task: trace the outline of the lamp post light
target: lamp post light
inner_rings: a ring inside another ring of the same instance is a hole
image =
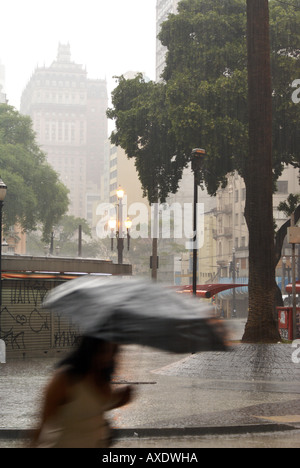
[[[120,186],[117,191],[118,205],[118,216],[117,237],[117,241],[118,259],[118,263],[123,265],[124,238],[123,237],[123,199],[125,192]]]
[[[1,337],[1,322],[2,302],[2,214],[4,202],[4,200],[6,196],[7,191],[7,187],[1,178],[0,179],[0,339]]]
[[[194,196],[193,219],[193,230],[194,234],[193,243],[193,293],[196,297],[197,291],[197,258],[198,254],[197,241],[197,215],[198,193],[198,186],[200,183],[200,171],[206,152],[204,149],[196,148],[192,150],[192,169],[194,173]]]
[[[126,228],[127,236],[127,245],[128,251],[130,248],[130,230],[132,226],[132,222],[128,217],[124,224],[123,217],[123,198],[125,194],[124,190],[120,186],[117,191],[118,205],[118,218],[117,220],[113,218],[109,220],[108,224],[111,231],[111,249],[113,252],[113,242],[114,233],[115,231],[117,240],[118,262],[119,264],[123,264],[124,239],[124,228]]]

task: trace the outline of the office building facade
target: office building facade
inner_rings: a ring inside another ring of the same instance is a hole
[[[71,61],[70,45],[59,44],[57,58],[49,67],[40,67],[35,70],[22,94],[21,101],[21,113],[28,115],[32,118],[34,131],[36,132],[37,140],[42,149],[46,153],[49,164],[59,173],[61,181],[66,185],[70,193],[69,214],[91,220],[92,212],[89,206],[101,197],[101,180],[104,170],[104,159],[105,143],[107,139],[107,123],[106,110],[108,106],[108,101],[106,81],[99,79],[89,79],[83,66]]]

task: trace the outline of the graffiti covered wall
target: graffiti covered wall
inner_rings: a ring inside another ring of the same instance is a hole
[[[43,308],[42,303],[47,293],[53,288],[61,284],[61,281],[54,280],[34,279],[27,279],[23,280],[7,280],[3,281],[2,290],[2,306],[0,314],[0,338],[5,342],[6,348],[6,357],[8,358],[54,355],[72,348],[78,341],[80,334],[78,328],[68,319],[57,313]]]

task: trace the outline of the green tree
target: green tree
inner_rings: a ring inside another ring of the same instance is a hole
[[[247,37],[248,59],[248,87],[249,121],[249,149],[246,161],[246,171],[244,176],[246,187],[246,199],[245,216],[249,232],[249,314],[243,338],[243,342],[277,342],[281,340],[274,318],[274,304],[276,291],[275,272],[274,226],[273,219],[273,178],[272,169],[273,165],[272,148],[272,98],[271,61],[269,31],[269,9],[268,0],[247,0]]]
[[[184,157],[175,153],[175,139],[167,113],[166,105],[165,88],[163,84],[145,81],[142,74],[138,74],[135,79],[127,80],[122,76],[118,78],[118,85],[112,93],[112,100],[113,108],[107,110],[108,118],[115,120],[116,129],[111,136],[111,142],[123,148],[130,159],[134,157],[136,166],[144,193],[150,203],[155,203],[159,200],[164,203],[169,193],[176,193],[185,163]]]
[[[72,240],[78,235],[79,226],[81,226],[83,234],[88,235],[86,236],[92,237],[91,233],[91,229],[86,220],[85,219],[76,217],[72,215],[64,215],[61,219],[58,226],[55,227],[60,233],[60,242],[63,244]]]
[[[59,180],[58,175],[46,161],[46,157],[35,141],[35,135],[32,128],[32,123],[30,118],[22,115],[11,106],[0,104],[0,164],[1,176],[8,187],[3,220],[5,229],[18,222],[24,231],[32,231],[41,226],[44,241],[49,241],[52,227],[68,209],[68,190]]]
[[[60,256],[78,256],[79,224],[82,229],[82,233],[86,236],[90,238],[92,237],[91,230],[86,220],[82,218],[78,218],[71,215],[63,215],[58,224],[52,227],[53,237],[53,252],[54,256],[58,252]],[[45,255],[45,244],[36,233],[32,233],[27,236],[27,251],[32,255]],[[83,257],[95,257],[101,253],[102,247],[101,243],[98,240],[89,242],[83,239],[82,244]],[[50,242],[46,243],[46,247],[50,249]]]
[[[170,16],[163,26],[159,38],[167,50],[166,66],[162,76],[164,82],[159,85],[161,100],[157,99],[157,87],[150,83],[153,92],[150,103],[145,104],[145,97],[141,91],[132,99],[129,87],[119,102],[119,123],[118,132],[126,127],[124,118],[126,114],[121,106],[131,104],[127,109],[132,118],[131,125],[134,129],[136,119],[147,122],[145,126],[140,126],[134,137],[136,149],[142,151],[147,139],[142,139],[154,128],[148,119],[150,107],[155,120],[162,118],[165,139],[169,138],[170,146],[166,153],[168,162],[175,161],[180,171],[172,173],[172,187],[176,188],[183,167],[190,161],[191,149],[199,146],[206,149],[207,156],[201,170],[201,178],[212,196],[221,185],[226,185],[226,175],[235,170],[244,178],[247,189],[246,218],[250,233],[250,284],[250,317],[245,340],[277,341],[278,335],[273,318],[273,310],[275,290],[275,268],[273,218],[271,222],[272,192],[275,187],[274,183],[288,162],[299,168],[300,153],[299,134],[300,106],[293,105],[291,84],[298,76],[299,68],[300,0],[295,0],[292,4],[275,0],[270,3],[271,20],[269,24],[268,1],[248,3],[242,0],[184,0],[179,3],[178,14]],[[151,173],[162,175],[159,186],[167,181],[168,170],[155,172],[153,168]],[[155,168],[160,167],[152,153],[152,163]],[[264,15],[259,19],[255,13],[255,9]],[[149,164],[144,174],[152,168]],[[156,127],[156,132],[161,131],[161,127]]]
[[[205,147],[208,156],[203,166],[202,177],[210,194],[214,195],[221,184],[226,184],[226,175],[235,170],[245,179],[247,175],[246,163],[248,154],[248,86],[246,29],[247,23],[246,0],[184,0],[179,3],[178,14],[169,16],[168,20],[163,24],[159,37],[163,45],[167,47],[166,65],[162,77],[165,81],[168,113],[177,142],[176,153],[184,153],[188,161],[192,147]],[[290,163],[299,168],[300,154],[299,128],[300,106],[293,104],[291,83],[300,75],[299,45],[300,41],[300,0],[295,0],[291,6],[288,2],[273,0],[270,4],[271,67],[272,72],[273,140],[273,170],[275,179],[281,174],[285,163]]]
[[[115,120],[116,129],[111,136],[112,143],[121,146],[126,152],[129,158],[134,158],[135,164],[144,193],[150,203],[164,202],[169,194],[177,192],[183,169],[186,165],[185,156],[175,151],[176,141],[168,115],[166,105],[166,88],[164,84],[145,81],[142,74],[138,74],[133,80],[127,80],[123,77],[118,77],[118,85],[112,94],[112,100],[113,108],[107,110],[108,117]],[[152,279],[157,280],[157,267],[158,239],[152,238],[152,256],[153,260],[152,273]]]
[[[292,96],[294,89],[291,87],[294,80],[300,78],[300,1],[296,0],[284,2],[279,0],[273,0],[269,2],[270,12],[270,23],[271,57],[273,96],[273,145],[274,159],[273,163],[276,173],[276,175],[281,172],[282,164],[291,164],[296,168],[300,169],[300,135],[299,131],[300,113],[300,105],[296,105],[292,100]]]
[[[300,107],[293,106],[291,85],[299,70],[299,48],[300,2],[296,0],[292,7],[287,3],[274,0],[270,2],[271,20],[269,24],[269,1],[243,0],[214,1],[185,0],[179,3],[179,14],[171,16],[163,26],[160,38],[168,49],[167,64],[163,74],[167,88],[167,96],[173,130],[176,134],[179,150],[187,154],[193,146],[205,147],[208,156],[203,167],[202,177],[210,193],[214,194],[220,185],[226,183],[226,175],[235,169],[244,178],[247,191],[246,210],[245,215],[249,230],[249,316],[243,341],[277,341],[279,337],[273,317],[275,290],[275,262],[272,202],[273,182],[281,173],[286,162],[299,167],[300,148],[298,127],[300,118]]]
[[[287,200],[283,202],[280,202],[278,206],[278,210],[282,212],[287,216],[285,217],[290,217],[296,210],[300,202],[300,195],[299,193],[297,194],[291,194],[289,195]]]

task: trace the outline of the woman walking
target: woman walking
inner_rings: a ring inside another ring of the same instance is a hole
[[[131,398],[131,387],[126,387],[121,390],[113,392],[111,385],[111,377],[115,367],[118,348],[116,344],[89,337],[82,337],[79,347],[69,356],[58,364],[56,371],[46,390],[40,427],[34,438],[33,445],[38,448],[105,448],[110,446],[111,440],[110,428],[105,418],[105,413],[113,409],[127,404]]]

